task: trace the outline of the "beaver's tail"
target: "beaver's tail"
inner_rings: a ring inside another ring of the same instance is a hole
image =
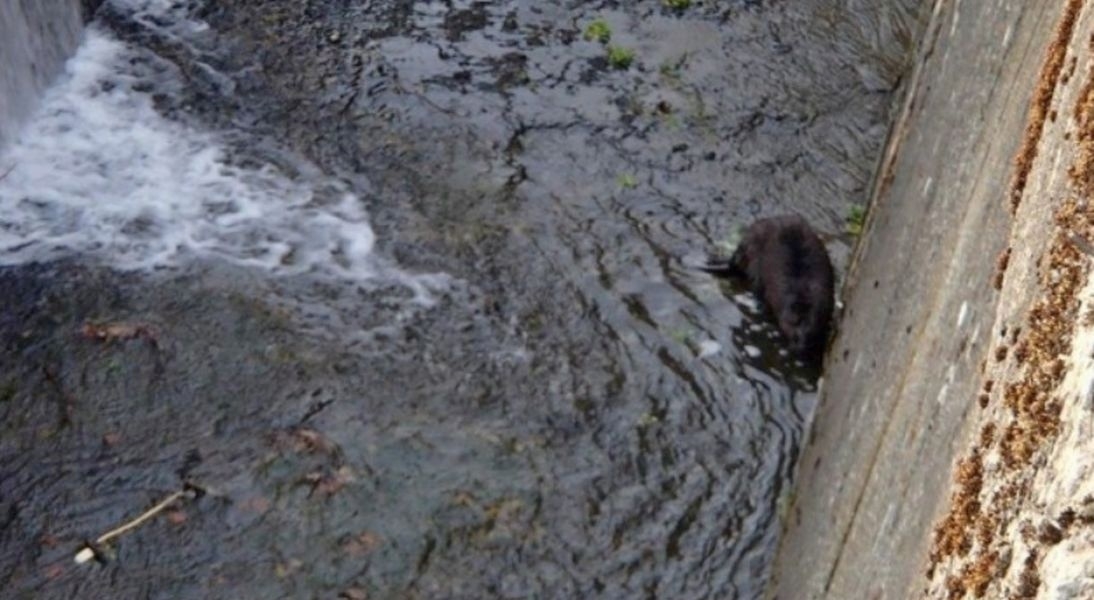
[[[741,268],[736,256],[732,257],[716,256],[706,256],[705,260],[698,262],[692,266],[697,269],[717,276],[728,277],[741,277],[747,275]]]

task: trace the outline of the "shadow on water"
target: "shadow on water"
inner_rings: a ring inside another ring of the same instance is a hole
[[[113,0],[101,7],[91,36],[112,62],[91,80],[85,102],[147,103],[142,139],[119,137],[118,149],[165,137],[178,152],[139,151],[127,162],[71,161],[80,149],[25,140],[0,159],[49,156],[44,174],[17,170],[0,187],[0,216],[1,284],[8,306],[0,319],[0,524],[0,584],[16,597],[265,597],[474,598],[758,598],[777,533],[780,505],[814,400],[812,375],[793,365],[748,293],[683,265],[682,256],[719,247],[735,228],[772,213],[799,212],[830,239],[829,251],[841,269],[850,253],[843,221],[851,205],[862,202],[885,133],[894,93],[925,15],[917,2],[698,2],[678,12],[654,2],[299,2],[295,0],[220,3]],[[120,539],[106,565],[73,565],[77,547],[187,482],[211,491]],[[97,340],[79,333],[85,322],[146,323],[157,339]],[[584,27],[598,17],[611,25],[612,43],[635,50],[629,69],[612,68],[603,44],[583,39]],[[121,171],[149,194],[101,188],[115,203],[71,200]],[[80,190],[56,190],[49,180],[80,176]],[[140,178],[131,165],[148,160],[161,176]],[[47,132],[50,113],[27,130]]]

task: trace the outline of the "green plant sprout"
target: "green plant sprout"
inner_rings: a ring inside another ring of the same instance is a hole
[[[588,41],[594,41],[603,44],[609,43],[611,36],[611,29],[608,23],[603,19],[596,19],[587,25],[584,34],[584,39]]]
[[[609,64],[614,68],[623,70],[629,68],[635,58],[635,54],[634,50],[618,46],[612,45],[608,47],[608,54],[607,56]]]
[[[846,229],[847,233],[856,236],[860,235],[863,230],[865,219],[865,210],[863,206],[859,205],[852,205],[849,210],[846,220]]]

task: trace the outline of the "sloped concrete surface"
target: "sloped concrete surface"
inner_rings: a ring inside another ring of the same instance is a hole
[[[954,461],[976,431],[982,363],[990,362],[995,325],[1027,309],[1037,286],[1010,286],[1003,300],[993,285],[999,256],[1009,244],[1013,222],[1008,210],[1013,161],[1025,134],[1030,99],[1065,1],[1034,3],[1006,0],[990,2],[939,2],[922,45],[920,62],[908,85],[909,95],[904,114],[895,125],[878,177],[870,220],[845,290],[846,307],[840,333],[831,350],[825,386],[808,445],[800,462],[796,489],[787,517],[769,596],[785,600],[812,598],[906,598],[924,594],[928,547],[933,526],[949,502]]]

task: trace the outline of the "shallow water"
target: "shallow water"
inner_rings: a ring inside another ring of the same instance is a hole
[[[851,239],[841,231],[850,205],[863,202],[898,83],[920,24],[919,3],[757,2],[698,3],[679,14],[650,1],[623,8],[611,3],[244,2],[230,4],[118,0],[104,5],[68,71],[0,164],[14,166],[0,186],[0,279],[12,302],[0,323],[1,494],[7,525],[0,537],[0,584],[26,597],[325,597],[359,589],[374,597],[758,597],[773,548],[779,507],[814,398],[811,374],[792,364],[750,294],[687,267],[684,257],[718,247],[756,216],[801,212],[824,234],[836,263],[845,264]],[[116,542],[107,564],[75,566],[70,559],[81,544],[179,487],[185,480],[212,491]],[[581,38],[594,17],[611,23],[613,42],[636,50],[630,69],[611,69],[602,45]],[[84,322],[142,322],[155,337],[102,342],[79,334]]]

